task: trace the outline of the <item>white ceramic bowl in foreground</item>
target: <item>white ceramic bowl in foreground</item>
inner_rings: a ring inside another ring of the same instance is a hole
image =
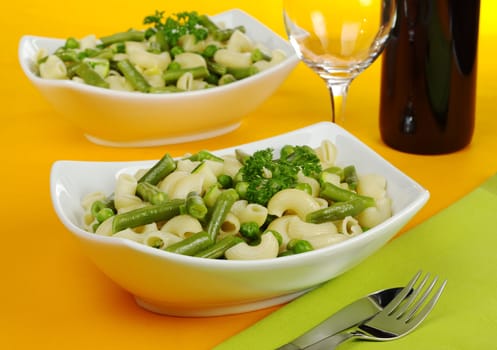
[[[270,49],[281,49],[286,53],[287,59],[271,68],[243,80],[230,84],[205,90],[168,94],[151,94],[115,91],[91,86],[67,80],[53,80],[43,79],[37,76],[34,67],[36,54],[41,47],[51,52],[65,43],[65,39],[56,39],[33,36],[25,36],[21,39],[19,47],[19,60],[24,73],[45,98],[59,113],[83,131],[86,137],[92,142],[108,146],[125,147],[148,146],[186,142],[218,136],[236,129],[244,117],[262,104],[283,82],[299,61],[289,43],[254,18],[239,10],[231,10],[212,17],[217,23],[225,23],[226,27],[245,26],[247,35],[255,41]]]
[[[335,124],[323,122],[279,136],[236,147],[251,153],[256,150],[271,147],[277,150],[285,144],[318,146],[324,138],[333,141],[338,149],[338,165],[344,166],[354,164],[359,174],[377,173],[387,177],[387,191],[393,202],[393,216],[381,224],[360,235],[335,245],[298,255],[255,261],[214,260],[184,256],[152,248],[126,239],[96,235],[82,230],[83,211],[80,204],[82,197],[92,191],[101,190],[105,193],[112,193],[118,174],[123,172],[132,173],[139,169],[151,166],[157,161],[103,162],[59,161],[53,165],[51,176],[51,194],[55,210],[63,224],[79,240],[85,252],[101,270],[119,285],[134,295],[139,305],[147,309],[160,313],[185,316],[208,316],[243,312],[279,304],[292,299],[306,291],[349,270],[386,244],[423,206],[429,198],[429,192],[347,132]],[[232,148],[216,152],[220,154],[234,152]]]

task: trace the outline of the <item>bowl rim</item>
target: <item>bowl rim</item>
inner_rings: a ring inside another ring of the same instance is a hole
[[[374,156],[386,166],[409,182],[416,190],[415,199],[385,221],[363,233],[341,242],[305,253],[268,259],[254,260],[233,260],[207,259],[177,254],[154,248],[145,245],[125,238],[97,235],[84,230],[67,218],[59,202],[59,198],[57,194],[57,185],[60,177],[59,170],[67,165],[82,164],[113,164],[125,167],[153,164],[156,160],[116,161],[90,161],[58,160],[54,162],[51,168],[50,183],[50,189],[52,202],[58,217],[67,229],[80,238],[86,240],[93,240],[108,245],[120,245],[145,254],[150,254],[160,259],[173,260],[182,264],[203,266],[205,268],[250,269],[273,268],[283,265],[298,265],[316,260],[323,256],[329,256],[340,250],[345,250],[351,246],[358,245],[363,241],[373,240],[376,236],[381,235],[386,227],[402,221],[406,215],[411,217],[424,206],[430,196],[430,192],[416,182],[354,136],[336,124],[329,122],[321,122],[302,128],[257,141],[242,144],[232,147],[211,151],[215,153],[228,152],[235,149],[253,146],[263,142],[278,142],[279,138],[288,137],[298,133],[326,128],[336,129],[339,134],[351,139],[367,149],[369,154]]]
[[[252,22],[257,25],[257,29],[264,29],[267,36],[280,42],[285,47],[286,59],[273,66],[254,75],[235,82],[230,84],[206,89],[180,92],[178,93],[144,93],[136,91],[124,91],[107,89],[65,79],[45,79],[40,77],[34,73],[28,61],[30,55],[26,52],[29,45],[35,45],[34,42],[40,40],[49,42],[62,44],[66,39],[60,38],[50,37],[26,34],[20,38],[18,46],[18,57],[20,65],[25,75],[34,83],[39,86],[56,87],[61,87],[97,95],[105,96],[111,98],[117,98],[155,100],[173,99],[175,100],[207,95],[213,92],[221,93],[238,88],[242,88],[246,85],[254,83],[273,75],[281,70],[290,69],[297,65],[300,61],[296,53],[289,42],[263,23],[253,16],[242,10],[236,8],[212,15],[211,17],[215,19],[224,16],[238,16]]]

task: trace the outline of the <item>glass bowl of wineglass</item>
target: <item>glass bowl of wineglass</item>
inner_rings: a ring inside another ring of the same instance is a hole
[[[344,118],[345,102],[351,82],[375,60],[381,53],[388,39],[396,20],[396,0],[283,0],[283,12],[285,27],[290,42],[300,59],[325,81],[331,96],[332,121],[343,126]]]

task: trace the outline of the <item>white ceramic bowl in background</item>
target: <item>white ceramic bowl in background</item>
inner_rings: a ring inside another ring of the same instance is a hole
[[[213,16],[213,20],[228,27],[245,26],[247,35],[255,41],[271,49],[282,49],[288,58],[276,66],[250,77],[234,83],[206,90],[168,94],[147,94],[143,93],[114,91],[65,80],[45,80],[35,74],[35,57],[40,47],[52,52],[64,44],[66,40],[31,36],[21,37],[19,48],[19,58],[22,69],[28,78],[52,106],[57,111],[80,129],[90,141],[102,145],[122,147],[151,146],[192,141],[218,136],[236,129],[246,115],[253,111],[275,92],[299,61],[289,43],[250,15],[235,9]]]
[[[100,190],[106,193],[112,193],[118,174],[124,172],[133,173],[139,169],[151,166],[157,161],[103,162],[59,161],[53,165],[51,175],[51,195],[56,213],[67,229],[79,240],[85,252],[101,270],[119,285],[134,295],[139,305],[147,309],[160,313],[185,316],[208,316],[244,312],[274,305],[293,299],[304,292],[351,269],[386,244],[423,206],[430,196],[427,191],[350,134],[333,123],[323,122],[279,136],[236,147],[251,153],[256,150],[271,147],[277,150],[286,144],[317,146],[326,138],[335,142],[338,152],[337,164],[342,166],[354,164],[359,174],[376,173],[385,176],[387,180],[387,191],[393,202],[393,216],[381,224],[360,235],[335,245],[298,255],[255,261],[214,260],[184,256],[152,248],[126,239],[96,235],[82,230],[83,211],[80,204],[82,197],[90,192]],[[234,148],[216,152],[217,154],[232,153]]]

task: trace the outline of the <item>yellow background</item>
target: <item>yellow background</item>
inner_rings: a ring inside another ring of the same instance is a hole
[[[147,0],[130,2],[110,0],[54,1],[14,1],[4,4],[0,15],[3,31],[0,60],[1,78],[0,90],[1,106],[0,148],[1,152],[1,209],[0,298],[2,305],[0,312],[0,349],[136,349],[207,349],[270,313],[275,308],[238,315],[212,318],[179,318],[159,316],[145,311],[136,306],[131,296],[112,283],[85,258],[76,243],[54,215],[49,196],[49,174],[52,163],[58,159],[108,160],[157,159],[167,151],[174,155],[204,148],[215,149],[252,141],[330,119],[330,101],[324,83],[301,63],[274,96],[246,118],[239,129],[220,138],[175,146],[125,149],[107,148],[89,143],[74,127],[58,116],[22,74],[17,61],[17,47],[21,35],[29,34],[64,38],[70,36],[80,37],[92,33],[100,36],[140,25],[143,17],[158,9],[172,13],[189,9],[211,14],[233,8],[240,8],[255,16],[284,37],[280,1],[185,1],[171,2]],[[400,153],[381,144],[378,128],[378,97],[380,66],[378,61],[352,83],[347,108],[348,128],[362,140],[429,190],[432,194],[429,203],[408,225],[408,229],[444,208],[496,173],[497,131],[497,68],[494,63],[497,39],[497,1],[483,0],[481,7],[478,90],[476,125],[473,142],[468,148],[450,155],[422,156]]]

